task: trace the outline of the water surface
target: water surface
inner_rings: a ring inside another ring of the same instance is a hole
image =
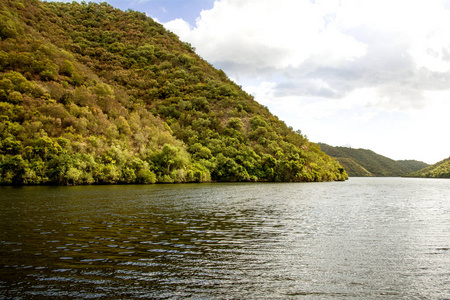
[[[29,299],[34,297],[95,298],[237,299],[241,298],[364,299],[450,299],[450,180],[387,178],[351,178],[348,182],[326,183],[257,183],[57,187],[0,187],[0,298]]]

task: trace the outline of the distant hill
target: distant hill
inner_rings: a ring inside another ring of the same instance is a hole
[[[56,2],[0,0],[0,185],[56,184],[61,185],[133,183],[153,183],[223,181],[320,181],[345,180],[348,176],[339,163],[321,151],[319,147],[280,120],[228,78],[224,72],[213,67],[195,53],[195,49],[143,13],[130,10],[124,12],[105,3],[60,3]]]
[[[413,177],[434,178],[450,178],[450,157],[448,158],[443,160],[437,163],[420,170],[409,174],[408,173],[407,177]]]
[[[322,143],[318,143],[322,151],[335,158],[339,161],[341,165],[345,168],[349,176],[356,177],[365,177],[369,176],[386,177],[390,177],[403,176],[407,174],[424,168],[428,166],[426,163],[413,160],[402,160],[396,161],[376,153],[370,150],[362,149],[357,149],[346,147],[335,147]]]

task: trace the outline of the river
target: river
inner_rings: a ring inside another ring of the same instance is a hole
[[[60,298],[111,299],[244,299],[450,299],[450,180],[399,178],[351,178],[345,182],[317,183],[241,183],[53,187],[0,187],[0,299]]]

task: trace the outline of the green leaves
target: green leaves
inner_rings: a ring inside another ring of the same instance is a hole
[[[14,38],[18,36],[23,31],[22,27],[11,15],[6,12],[2,11],[0,15],[0,37],[1,39]]]
[[[66,185],[95,184],[230,181],[304,181],[346,179],[342,168],[301,135],[294,132],[227,77],[223,71],[215,69],[195,53],[191,45],[181,42],[177,37],[143,14],[131,11],[123,12],[105,3],[66,3],[29,1],[19,7],[11,0],[1,4],[5,11],[0,14],[0,184],[57,184]]]

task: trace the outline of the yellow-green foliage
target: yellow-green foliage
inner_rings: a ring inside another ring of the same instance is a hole
[[[192,47],[143,14],[133,11],[124,12],[104,3],[58,3],[33,0],[21,1],[0,1],[2,24],[0,30],[0,184],[104,184],[127,183],[235,181],[309,181],[344,180],[348,177],[342,167],[299,133],[295,132],[227,78],[224,72],[216,69],[196,55]]]
[[[423,169],[413,173],[406,175],[409,177],[413,177],[434,178],[450,178],[450,158],[447,158],[435,164]]]

